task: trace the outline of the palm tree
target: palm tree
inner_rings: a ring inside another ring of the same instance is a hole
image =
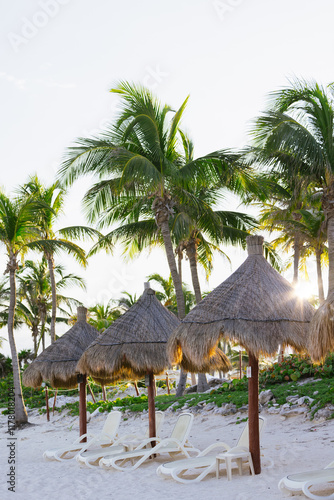
[[[256,137],[258,147],[264,148],[268,151],[279,152],[291,157],[291,166],[298,174],[312,182],[322,194],[322,207],[327,225],[329,266],[328,281],[328,293],[326,301],[317,311],[312,322],[314,328],[318,329],[325,328],[329,338],[334,339],[334,328],[331,309],[334,301],[334,145],[333,137],[334,127],[334,110],[333,87],[332,83],[326,88],[314,82],[310,83],[298,80],[289,87],[272,94],[272,104],[269,110],[257,120],[254,133]]]
[[[156,291],[156,295],[159,301],[167,308],[177,316],[177,307],[175,291],[173,283],[171,276],[167,279],[162,276],[158,273],[154,273],[145,277],[150,281],[154,281],[161,286],[162,291]],[[186,315],[191,310],[195,303],[195,297],[193,293],[189,290],[187,285],[184,282],[182,285],[185,303],[185,309]]]
[[[15,422],[17,426],[27,423],[28,419],[22,395],[20,369],[14,335],[14,324],[16,304],[16,272],[18,268],[18,262],[19,256],[25,253],[29,247],[35,249],[40,249],[41,245],[35,241],[41,236],[36,226],[38,216],[38,212],[41,208],[45,209],[45,205],[35,201],[28,197],[24,200],[16,199],[12,200],[0,191],[0,242],[5,248],[7,259],[7,264],[5,272],[9,274],[10,294],[8,313],[8,336],[12,358],[14,391],[15,395]]]
[[[122,292],[123,295],[124,296],[117,300],[119,308],[120,307],[124,307],[122,308],[128,309],[134,304],[136,303],[138,299],[135,293],[134,295],[133,295],[125,291]]]
[[[83,249],[70,240],[85,237],[92,238],[96,236],[101,237],[100,233],[91,228],[82,226],[68,227],[54,231],[53,226],[62,211],[64,200],[64,193],[60,186],[58,181],[49,186],[45,187],[41,184],[37,176],[32,176],[29,181],[20,188],[19,192],[22,197],[29,197],[33,196],[36,200],[43,202],[48,209],[41,210],[38,223],[41,231],[41,237],[48,242],[47,247],[43,247],[43,253],[48,264],[51,284],[52,296],[52,307],[50,331],[51,338],[51,342],[55,342],[56,336],[55,327],[56,319],[57,301],[56,290],[55,269],[54,254],[61,250],[74,257],[81,265],[86,266],[86,257]]]
[[[118,306],[113,306],[110,300],[107,305],[102,304],[98,304],[88,309],[89,313],[89,317],[88,322],[93,326],[102,334],[115,320],[121,316],[122,312],[122,308]]]
[[[268,151],[279,151],[289,156],[292,160],[291,165],[299,174],[313,183],[322,195],[322,207],[327,225],[329,267],[328,278],[328,292],[327,299],[315,314],[312,324],[320,326],[326,324],[326,328],[330,330],[330,336],[334,339],[334,327],[330,317],[332,316],[331,307],[334,301],[334,158],[334,144],[333,140],[334,124],[334,110],[333,87],[332,83],[326,88],[314,82],[310,83],[298,80],[289,87],[272,94],[273,103],[269,110],[257,120],[255,133],[257,140],[257,145],[264,148]],[[318,321],[321,316],[322,320]]]
[[[300,211],[301,217],[301,229],[305,242],[305,257],[307,257],[311,254],[315,255],[316,259],[318,289],[319,301],[321,306],[325,300],[324,294],[324,290],[322,274],[322,266],[328,264],[328,249],[326,243],[327,240],[326,223],[324,214],[322,210],[316,209],[316,207],[311,207]]]
[[[30,329],[34,340],[34,351],[36,356],[40,341],[42,341],[42,349],[45,350],[45,334],[47,323],[51,323],[50,313],[52,310],[52,291],[51,282],[48,269],[48,265],[44,257],[40,262],[36,262],[29,260],[25,261],[25,265],[17,275],[19,284],[18,293],[20,301],[17,307],[18,316],[23,319]],[[77,285],[85,290],[85,284],[82,278],[73,274],[65,274],[63,265],[56,265],[54,268],[56,289],[57,293],[57,308],[68,317],[68,313],[61,309],[62,304],[68,306],[71,312],[72,308],[82,304],[75,299],[61,295],[59,291],[68,286]],[[66,318],[56,317],[56,322],[65,322]],[[39,335],[39,343],[37,341]]]
[[[122,110],[116,122],[99,138],[77,140],[77,145],[69,149],[58,176],[70,185],[79,176],[93,173],[102,180],[90,189],[85,198],[90,221],[96,221],[102,211],[110,210],[104,220],[105,225],[121,220],[126,211],[133,214],[134,221],[138,221],[141,215],[147,216],[153,213],[157,227],[162,236],[167,258],[175,289],[179,317],[183,318],[185,314],[185,307],[181,281],[177,269],[174,254],[169,222],[175,206],[175,190],[185,192],[190,182],[194,186],[210,179],[211,183],[221,182],[222,178],[234,184],[238,168],[233,164],[232,155],[226,153],[218,152],[190,161],[178,149],[177,139],[180,131],[180,121],[188,100],[184,101],[180,108],[174,113],[169,106],[162,106],[147,89],[124,83],[111,91],[121,96],[122,102]],[[169,113],[173,113],[172,119],[168,121]]]

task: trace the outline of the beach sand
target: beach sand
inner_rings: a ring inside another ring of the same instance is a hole
[[[279,499],[284,498],[278,489],[278,483],[281,478],[291,472],[305,471],[324,467],[334,459],[334,420],[310,420],[302,415],[285,418],[279,415],[271,415],[262,410],[261,415],[267,418],[261,441],[262,473],[254,477],[247,475],[239,476],[237,470],[233,471],[232,481],[227,481],[226,471],[222,471],[218,481],[213,473],[200,483],[180,484],[171,479],[162,479],[156,475],[157,465],[172,460],[167,456],[160,456],[156,460],[147,462],[132,472],[107,471],[97,467],[94,470],[80,465],[73,459],[66,462],[46,461],[42,457],[44,450],[72,442],[78,435],[78,418],[56,413],[48,423],[45,415],[38,415],[36,410],[28,417],[32,425],[22,430],[15,431],[15,440],[7,434],[7,416],[0,415],[1,461],[0,465],[1,475],[0,499],[33,500],[52,498],[59,500],[81,499],[116,500],[150,500],[156,499],[167,500],[179,498],[186,500],[208,499],[213,500],[230,499],[228,500]],[[189,439],[194,446],[203,449],[210,444],[219,440],[235,446],[244,424],[236,424],[237,420],[245,417],[246,413],[224,416],[204,411],[195,415]],[[147,414],[129,414],[122,418],[119,435],[145,430],[148,419]],[[10,449],[7,445],[11,442],[15,443],[15,493],[8,491],[7,476],[9,470],[8,458]],[[176,420],[179,412],[167,411],[161,435],[167,438]],[[100,414],[91,419],[88,428],[90,432],[99,432],[107,415]],[[306,498],[302,495],[295,495],[294,499]]]

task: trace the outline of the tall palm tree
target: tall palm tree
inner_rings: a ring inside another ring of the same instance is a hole
[[[40,250],[42,246],[36,242],[40,236],[37,226],[38,212],[41,208],[45,209],[45,205],[35,201],[28,197],[24,200],[14,199],[12,200],[0,191],[0,242],[5,248],[7,259],[7,264],[5,272],[9,274],[10,294],[8,313],[8,336],[12,357],[14,390],[15,396],[15,422],[17,426],[26,423],[28,419],[22,395],[20,369],[14,335],[14,324],[16,304],[16,281],[15,277],[19,264],[19,257],[25,253],[29,248]]]
[[[40,211],[38,224],[41,231],[41,235],[44,240],[48,242],[48,246],[43,248],[43,253],[48,264],[52,295],[52,307],[50,331],[51,338],[51,342],[55,342],[56,336],[55,328],[56,320],[57,300],[56,287],[54,254],[61,250],[74,257],[81,265],[86,266],[86,260],[85,251],[71,240],[86,237],[92,238],[102,236],[96,230],[83,226],[67,227],[54,231],[54,225],[57,219],[62,212],[64,201],[64,193],[58,181],[47,187],[42,185],[37,176],[32,176],[29,181],[20,188],[19,192],[22,197],[29,197],[33,196],[36,200],[43,202],[47,208]]]
[[[272,106],[257,120],[254,133],[259,147],[263,147],[270,151],[280,152],[287,155],[292,159],[291,164],[292,168],[315,185],[322,194],[322,208],[327,224],[329,266],[328,281],[328,293],[326,301],[317,311],[312,322],[314,328],[318,329],[325,328],[328,337],[334,340],[334,326],[331,320],[334,300],[334,142],[333,138],[334,130],[334,89],[332,84],[326,88],[314,82],[308,83],[302,80],[298,80],[285,89],[272,93]]]
[[[138,221],[141,215],[146,216],[153,213],[156,224],[162,236],[167,258],[175,289],[179,317],[183,318],[185,314],[185,307],[181,281],[176,266],[169,223],[175,204],[175,190],[185,190],[190,181],[195,185],[210,179],[211,183],[220,182],[223,178],[236,183],[238,168],[233,165],[232,156],[225,152],[216,152],[189,162],[177,145],[181,118],[187,103],[188,97],[176,112],[168,106],[162,106],[147,89],[124,82],[111,91],[121,96],[122,111],[115,123],[99,138],[78,140],[76,146],[69,148],[58,177],[68,184],[80,176],[93,173],[101,179],[86,195],[86,203],[91,221],[98,219],[100,212],[109,209],[109,216],[104,222],[109,224],[115,221],[119,221],[124,214],[124,206]],[[173,118],[168,119],[171,113]]]

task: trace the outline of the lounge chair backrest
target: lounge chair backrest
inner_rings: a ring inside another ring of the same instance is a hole
[[[102,433],[107,435],[111,437],[109,438],[114,438],[117,434],[117,433],[120,423],[122,413],[119,411],[114,410],[109,413],[102,430]]]
[[[249,446],[249,430],[248,421],[244,428],[238,442],[237,446],[240,447],[244,447],[248,448]],[[263,417],[259,417],[259,432],[261,435],[261,431],[263,427],[265,419]]]
[[[164,421],[164,413],[160,411],[156,411],[155,415],[156,429],[156,436],[154,437],[159,437],[159,436],[163,421]],[[145,433],[145,437],[148,438],[149,436],[149,425]]]
[[[188,437],[193,420],[194,416],[190,413],[184,413],[180,415],[179,415],[178,419],[175,424],[174,428],[170,437],[176,439],[183,444],[185,443]]]

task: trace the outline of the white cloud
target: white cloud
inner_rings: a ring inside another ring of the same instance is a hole
[[[18,78],[5,72],[0,72],[0,79],[6,80],[8,82],[13,84],[17,89],[24,90],[28,84],[38,84],[47,87],[54,87],[66,89],[75,88],[77,84],[71,83],[66,83],[58,82],[51,80],[35,79],[31,80],[23,79]]]
[[[76,86],[76,84],[72,83],[63,83],[57,82],[50,80],[49,81],[41,79],[36,79],[31,82],[43,85],[49,87],[55,87],[67,89],[70,88],[75,88]]]
[[[25,90],[26,80],[22,79],[20,79],[14,76],[4,72],[0,72],[0,78],[9,82],[10,83],[11,83],[17,88],[21,90]]]

